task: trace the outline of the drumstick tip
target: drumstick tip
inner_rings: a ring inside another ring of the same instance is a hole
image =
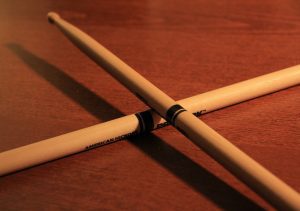
[[[47,15],[48,21],[53,24],[54,23],[56,19],[60,18],[60,17],[57,13],[53,12],[49,12]]]

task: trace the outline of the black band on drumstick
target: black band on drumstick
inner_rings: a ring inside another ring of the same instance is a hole
[[[186,111],[183,107],[178,104],[176,104],[172,106],[167,110],[166,115],[166,120],[172,124],[173,125],[174,125],[176,118],[179,114],[185,111]]]
[[[149,111],[151,110],[147,110],[147,111],[140,112],[135,114],[136,117],[138,118],[140,130],[139,129],[139,133],[148,132],[154,129],[154,123],[151,112]]]

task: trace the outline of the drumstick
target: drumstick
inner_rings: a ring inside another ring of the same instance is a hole
[[[181,106],[134,70],[104,47],[74,26],[60,18],[56,13],[49,13],[47,18],[53,23],[81,50],[111,75],[131,91],[135,94],[161,116],[166,119],[195,144],[201,148],[212,157],[259,194],[272,204],[278,208],[285,209],[300,209],[300,197],[298,193],[255,161],[203,122],[195,117],[192,113],[186,110]]]
[[[148,110],[136,114],[130,115],[82,129],[31,144],[13,149],[0,153],[0,175],[4,175],[13,172],[79,152],[87,150],[130,137],[136,134],[150,130],[164,127],[169,124],[152,110]],[[283,89],[300,84],[300,66],[295,66],[257,77],[204,93],[178,101],[176,102],[197,116],[228,106],[248,100]],[[153,123],[153,128],[140,126],[146,125],[149,126],[149,124],[141,124],[150,118]],[[137,117],[142,117],[139,122]]]

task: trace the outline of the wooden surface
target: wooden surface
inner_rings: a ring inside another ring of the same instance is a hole
[[[80,52],[54,27],[46,22],[46,12],[54,11],[92,36],[112,51],[173,98],[180,99],[291,66],[300,64],[300,3],[296,1],[218,1],[60,1],[33,0],[24,1],[0,0],[0,151],[7,150],[143,110],[146,106]],[[249,210],[272,209],[272,207],[201,151],[173,128],[168,127],[144,136],[108,145],[51,162],[0,178],[0,210],[92,209],[163,210],[197,210],[244,209]],[[300,94],[300,86],[292,88],[208,114],[201,117],[204,121],[298,191],[300,191]]]

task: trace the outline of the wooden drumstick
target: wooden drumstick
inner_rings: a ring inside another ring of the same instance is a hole
[[[166,119],[195,144],[201,148],[212,157],[259,194],[277,208],[281,209],[300,210],[300,197],[298,193],[251,158],[232,144],[227,140],[203,122],[196,118],[192,113],[187,111],[168,96],[126,64],[104,47],[74,26],[62,19],[55,13],[49,13],[48,17],[51,23],[53,23],[81,50],[125,86],[159,114]]]
[[[20,170],[69,155],[94,148],[125,139],[137,134],[168,126],[167,122],[152,110],[147,110],[138,113],[126,116],[68,133],[27,145],[6,151],[0,153],[0,176]],[[218,109],[238,103],[296,85],[300,83],[300,65],[298,65],[251,79],[237,83],[201,94],[181,100],[176,102],[184,107],[195,115],[199,116]],[[147,124],[150,120],[152,124]]]

